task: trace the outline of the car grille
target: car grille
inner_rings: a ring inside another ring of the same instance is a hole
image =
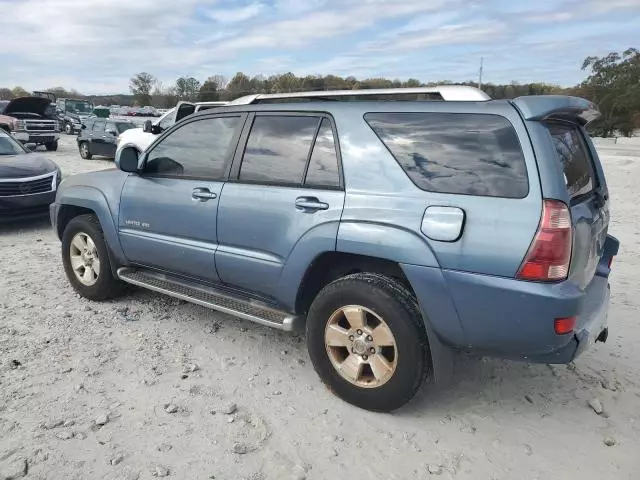
[[[57,130],[57,126],[55,121],[35,120],[25,120],[25,127],[26,131],[31,132],[52,132]]]
[[[0,181],[0,197],[17,196],[44,193],[54,190],[54,178],[55,174],[52,174],[42,177],[23,180],[18,179],[14,181]]]

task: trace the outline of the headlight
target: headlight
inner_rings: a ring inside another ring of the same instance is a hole
[[[12,125],[12,130],[17,131],[22,131],[26,130],[26,124],[24,120],[15,120]]]

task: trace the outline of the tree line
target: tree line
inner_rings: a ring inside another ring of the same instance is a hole
[[[153,106],[159,108],[171,108],[179,101],[228,101],[248,94],[308,91],[366,89],[431,86],[444,84],[479,86],[476,82],[453,82],[446,80],[436,82],[424,83],[417,79],[402,80],[381,78],[358,79],[352,76],[342,77],[334,75],[309,75],[302,77],[289,73],[267,76],[260,75],[250,76],[238,71],[230,80],[221,75],[210,76],[202,82],[194,77],[179,77],[173,85],[165,85],[150,73],[142,72],[132,77],[129,84],[130,95],[85,96],[74,90],[69,91],[61,87],[48,89],[59,97],[74,98],[91,98],[95,105]],[[585,80],[576,86],[565,88],[553,84],[537,83],[483,84],[482,88],[492,99],[508,99],[526,95],[557,94],[574,95],[586,98],[599,105],[603,117],[591,126],[592,132],[599,136],[623,135],[628,136],[640,127],[640,51],[634,47],[621,52],[613,52],[603,57],[587,57],[581,67],[587,74]],[[29,94],[22,87],[0,88],[0,99],[10,99]]]

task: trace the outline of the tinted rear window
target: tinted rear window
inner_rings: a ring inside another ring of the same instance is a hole
[[[556,151],[564,173],[567,190],[571,199],[592,192],[595,186],[593,168],[589,153],[584,139],[580,131],[577,126],[570,124],[549,124],[547,127],[553,140]]]
[[[524,157],[514,128],[506,118],[496,115],[478,114],[428,113],[367,113],[365,119],[415,184],[420,188],[431,192],[513,198],[524,198],[528,192],[528,179]]]

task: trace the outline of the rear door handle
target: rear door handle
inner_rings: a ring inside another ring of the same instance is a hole
[[[330,207],[328,204],[320,201],[314,197],[298,197],[296,200],[295,205],[297,209],[305,211],[311,211],[326,210]]]
[[[192,192],[192,198],[203,202],[208,200],[217,198],[217,194],[213,192],[206,188],[195,188]]]

